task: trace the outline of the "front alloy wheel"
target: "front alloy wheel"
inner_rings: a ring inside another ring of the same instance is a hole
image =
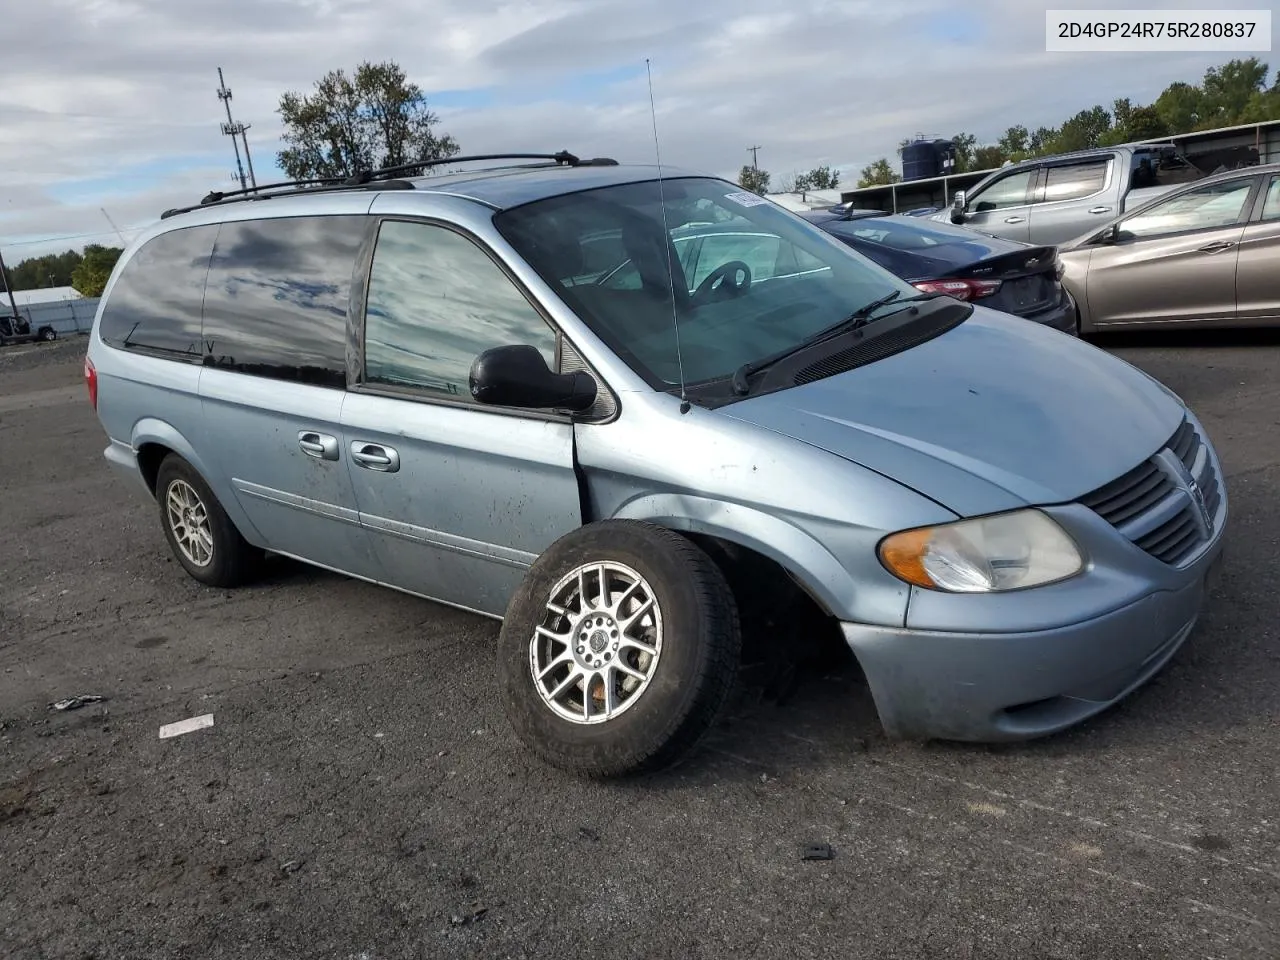
[[[724,575],[712,559],[686,536],[646,522],[610,520],[590,523],[560,538],[535,560],[510,602],[499,637],[498,672],[504,707],[516,735],[546,763],[583,775],[605,777],[649,771],[674,764],[688,754],[714,724],[735,683],[742,642],[737,610]]]
[[[536,688],[546,706],[568,722],[587,724],[606,722],[621,715],[637,702],[651,681],[661,655],[663,638],[662,613],[652,587],[633,569],[621,563],[607,562],[578,567],[556,583],[546,604],[544,622],[537,626],[530,643],[530,667]]]

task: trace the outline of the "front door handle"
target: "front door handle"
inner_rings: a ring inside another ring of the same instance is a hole
[[[378,444],[354,440],[351,444],[351,457],[359,465],[365,468],[379,472],[398,472],[400,465],[399,453],[393,448]]]
[[[1005,223],[1011,224],[1015,224],[1025,222],[1026,217],[1017,216],[1013,216],[1005,219]]]
[[[1087,211],[1091,214],[1097,215],[1102,214],[1109,213],[1112,208],[1108,206],[1096,206]]]
[[[317,459],[330,460],[336,461],[339,456],[339,446],[336,438],[313,431],[299,431],[298,436],[299,447],[308,455]]]
[[[1236,243],[1229,241],[1217,241],[1198,248],[1199,252],[1211,253],[1209,254],[1220,252],[1234,247]]]

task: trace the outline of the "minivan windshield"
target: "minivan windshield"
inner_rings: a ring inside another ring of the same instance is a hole
[[[655,389],[670,389],[680,384],[682,360],[685,385],[696,386],[731,378],[742,366],[778,355],[846,320],[854,311],[896,292],[902,300],[918,291],[881,267],[768,200],[720,179],[684,177],[611,186],[557,196],[508,210],[495,216],[495,226],[524,259],[611,348]],[[887,303],[869,319],[892,312],[899,305]],[[676,323],[679,330],[680,358],[676,350]]]

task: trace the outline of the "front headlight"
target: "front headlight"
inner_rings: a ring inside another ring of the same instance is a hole
[[[928,589],[964,593],[985,593],[1029,588],[1064,580],[1081,572],[1085,561],[1072,539],[1047,515],[1033,508],[1014,512],[899,532],[886,537],[877,548],[881,562],[892,574],[909,583]]]

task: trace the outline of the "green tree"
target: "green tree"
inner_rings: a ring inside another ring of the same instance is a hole
[[[857,184],[859,188],[878,185],[885,185],[900,182],[902,177],[894,172],[887,159],[882,157],[862,169]]]
[[[1254,96],[1264,88],[1269,70],[1268,65],[1254,57],[1242,60],[1232,60],[1220,67],[1210,68],[1206,71],[1201,85],[1202,95],[1199,125],[1204,129],[1238,124]]]
[[[969,133],[962,132],[954,135],[950,138],[954,146],[955,154],[955,160],[953,172],[962,173],[975,169],[974,162],[975,162],[974,153],[977,142],[976,136]]]
[[[1025,157],[1029,148],[1030,133],[1027,127],[1022,125],[1008,127],[996,144],[1008,158],[1017,160]]]
[[[1111,114],[1099,104],[1089,109],[1081,111],[1062,124],[1049,146],[1049,152],[1062,153],[1095,148],[1100,145],[1102,139],[1111,129]]]
[[[1261,90],[1253,94],[1238,118],[1238,123],[1245,123],[1264,122],[1270,120],[1280,119],[1280,72],[1278,72],[1272,86],[1266,90]]]
[[[72,272],[71,285],[85,297],[96,297],[101,296],[112,270],[123,251],[121,248],[92,244],[85,247],[82,259]]]
[[[81,254],[73,249],[60,254],[51,254],[26,259],[7,268],[4,281],[15,290],[27,290],[67,286],[72,284],[72,273],[81,260]]]
[[[832,170],[827,164],[815,168],[795,178],[793,191],[820,190],[832,190],[838,187],[840,176],[839,172]]]
[[[1144,106],[1135,108],[1130,116],[1127,127],[1127,141],[1148,140],[1168,136],[1170,132],[1159,112],[1154,106]]]
[[[973,159],[973,170],[980,170],[998,167],[1010,158],[999,144],[979,146],[974,152]]]
[[[1205,112],[1204,94],[1200,87],[1179,81],[1171,84],[1162,92],[1153,105],[1169,132],[1174,134],[1188,132],[1198,129]]]
[[[1027,157],[1033,157],[1044,156],[1051,151],[1058,134],[1057,129],[1041,126],[1030,134],[1027,141]]]
[[[403,69],[393,62],[362,62],[350,78],[342,69],[331,71],[318,81],[311,95],[289,92],[282,95],[278,110],[284,124],[283,140],[287,146],[276,156],[281,169],[292,179],[348,177],[358,171],[456,156],[460,148],[452,136],[434,132],[439,118],[428,109],[426,96],[418,86],[409,82]]]
[[[738,181],[741,186],[750,191],[762,195],[768,192],[770,180],[770,175],[768,171],[759,169],[750,165],[744,165],[741,169]]]

